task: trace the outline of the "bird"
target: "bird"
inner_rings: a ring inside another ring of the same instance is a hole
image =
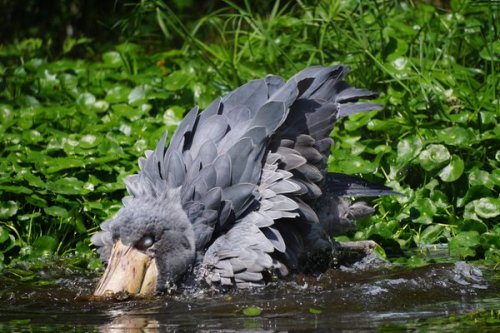
[[[124,179],[128,195],[123,198],[123,205],[113,217],[103,222],[90,240],[107,266],[94,292],[95,297],[123,294],[146,296],[172,290],[184,284],[201,284],[218,288],[241,288],[261,286],[296,272],[316,273],[332,267],[339,245],[330,237],[336,230],[351,226],[355,219],[373,214],[373,208],[364,202],[351,202],[350,196],[376,196],[394,193],[387,186],[369,183],[358,177],[327,172],[327,163],[333,141],[330,135],[336,121],[356,113],[383,109],[382,105],[358,100],[370,100],[379,96],[376,92],[351,86],[344,80],[350,68],[345,65],[311,66],[300,71],[286,81],[275,74],[251,81],[215,100],[201,112],[197,106],[186,114],[167,144],[168,133],[164,133],[154,151],[146,151],[146,157],[139,159],[139,172]]]

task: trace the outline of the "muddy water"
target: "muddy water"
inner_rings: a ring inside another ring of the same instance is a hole
[[[11,279],[0,280],[0,331],[29,332],[58,332],[62,331],[81,332],[173,332],[196,331],[208,332],[255,331],[293,331],[326,332],[373,331],[400,329],[416,329],[441,331],[443,327],[423,327],[419,324],[430,318],[440,318],[482,310],[500,310],[500,287],[498,274],[485,268],[460,262],[453,264],[435,264],[413,269],[397,266],[378,265],[361,269],[348,269],[331,271],[318,277],[297,276],[293,281],[283,282],[257,290],[233,291],[222,293],[206,290],[191,291],[157,297],[147,300],[140,299],[102,302],[92,302],[86,299],[97,279],[96,275],[69,274],[55,280],[56,284],[51,286],[33,286]],[[500,331],[500,327],[493,323],[486,327],[492,332]]]

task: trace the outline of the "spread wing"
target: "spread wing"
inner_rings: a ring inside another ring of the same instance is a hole
[[[319,223],[318,215],[310,206],[322,196],[326,163],[332,141],[329,136],[336,120],[354,113],[382,108],[376,104],[355,102],[360,98],[374,98],[376,94],[369,91],[350,87],[343,79],[349,69],[343,66],[333,67],[311,67],[300,72],[289,81],[296,85],[297,94],[286,113],[286,118],[272,135],[265,149],[261,175],[257,187],[258,206],[250,214],[244,215],[231,231],[218,238],[205,254],[206,281],[227,284],[245,285],[261,283],[267,270],[274,269],[283,271],[283,265],[290,269],[298,268],[302,264],[301,259],[304,252],[331,254],[332,244],[328,235]],[[326,208],[327,213],[336,207]],[[251,228],[247,225],[257,226]]]
[[[273,75],[264,79],[251,81],[222,98],[218,98],[201,113],[195,108],[188,113],[172,137],[169,146],[165,149],[166,135],[161,139],[154,152],[147,152],[147,157],[139,161],[141,172],[127,178],[126,183],[130,196],[157,196],[172,188],[181,188],[180,192],[182,205],[193,225],[196,238],[196,247],[198,251],[202,250],[217,237],[223,234],[250,212],[260,205],[261,195],[258,190],[258,185],[262,172],[263,162],[270,138],[285,121],[291,105],[300,93],[301,83],[293,79],[286,83],[280,78]]]

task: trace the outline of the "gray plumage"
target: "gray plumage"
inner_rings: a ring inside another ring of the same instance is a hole
[[[194,267],[199,267],[199,278],[213,284],[245,286],[265,283],[267,277],[295,270],[324,270],[334,256],[334,245],[329,237],[337,225],[370,214],[373,210],[365,204],[351,203],[341,196],[371,196],[391,193],[388,188],[369,184],[357,178],[336,174],[327,174],[325,169],[332,141],[329,136],[336,120],[354,113],[380,109],[380,105],[356,102],[361,98],[375,98],[377,94],[367,90],[350,87],[343,79],[349,69],[344,66],[322,67],[318,66],[305,69],[286,82],[275,75],[249,82],[225,96],[217,99],[200,113],[196,107],[188,113],[172,137],[169,146],[165,149],[167,134],[162,137],[154,152],[149,152],[139,162],[141,170],[137,175],[129,176],[125,181],[129,196],[123,199],[124,206],[113,219],[103,222],[100,232],[91,237],[103,260],[107,261],[112,244],[120,238],[124,243],[133,244],[147,234],[156,240],[152,247],[157,258],[159,273],[162,277],[157,288],[176,282]],[[322,258],[316,264],[310,265],[311,259]]]

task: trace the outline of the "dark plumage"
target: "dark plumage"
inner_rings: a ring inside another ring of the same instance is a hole
[[[217,99],[201,113],[195,108],[188,113],[172,137],[166,150],[166,133],[154,151],[150,151],[139,162],[141,170],[137,175],[129,176],[125,181],[129,194],[123,201],[124,205],[114,218],[103,223],[92,239],[104,261],[109,261],[114,244],[124,244],[125,252],[138,250],[154,260],[152,265],[157,271],[153,289],[158,291],[178,282],[184,275],[194,273],[199,279],[212,284],[244,286],[262,284],[273,274],[284,275],[293,270],[301,270],[313,258],[322,258],[314,269],[327,269],[334,255],[334,245],[329,237],[338,224],[352,223],[353,219],[370,214],[372,209],[363,203],[351,204],[340,197],[357,195],[368,196],[391,193],[386,187],[371,185],[355,177],[326,173],[326,164],[332,141],[329,135],[336,120],[354,113],[379,109],[381,105],[356,102],[361,98],[375,98],[376,94],[367,90],[350,87],[343,79],[349,70],[344,66],[306,68],[286,82],[276,75],[249,82],[224,97]],[[108,287],[107,282],[115,278],[109,266],[95,294],[120,291],[118,287]],[[122,289],[134,293],[147,293],[134,288]]]

